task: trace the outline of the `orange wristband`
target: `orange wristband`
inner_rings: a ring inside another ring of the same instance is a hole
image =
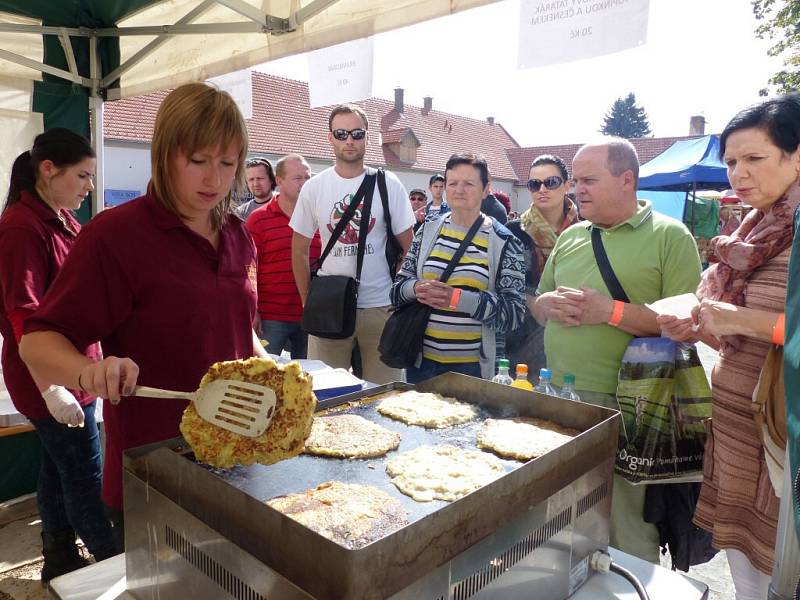
[[[621,301],[615,300],[610,321],[609,319],[608,324],[614,327],[618,327],[622,320],[624,312],[625,303]]]
[[[773,344],[783,346],[785,339],[785,313],[781,313],[778,317],[773,327],[772,332],[772,336],[771,340]]]
[[[455,310],[457,307],[461,294],[462,289],[458,288],[454,288],[451,295],[449,306],[450,309]]]

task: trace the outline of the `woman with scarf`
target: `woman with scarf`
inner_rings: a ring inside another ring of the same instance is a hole
[[[720,350],[720,359],[712,374],[713,418],[705,453],[704,480],[694,519],[696,524],[712,533],[714,547],[726,550],[738,600],[765,599],[772,570],[779,504],[771,483],[760,436],[751,411],[752,395],[771,344],[783,345],[787,268],[792,242],[792,216],[800,201],[800,95],[789,94],[743,110],[730,121],[720,136],[720,155],[728,167],[729,180],[738,197],[753,208],[732,235],[715,237],[710,246],[719,261],[706,271],[697,293],[700,302],[689,319],[659,316],[662,331],[677,341],[702,341]]]
[[[576,204],[567,196],[570,188],[568,170],[562,158],[552,155],[540,155],[532,161],[527,185],[531,196],[531,205],[518,219],[508,222],[506,226],[523,244],[525,250],[526,268],[526,291],[530,306],[542,271],[559,235],[571,225],[579,220]],[[526,363],[530,373],[538,375],[539,369],[546,366],[544,350],[543,329],[533,318],[529,310],[521,327],[506,334],[505,351],[513,368],[517,363]]]

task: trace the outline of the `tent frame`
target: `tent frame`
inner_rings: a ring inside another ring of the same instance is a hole
[[[95,191],[92,195],[92,216],[97,215],[103,209],[104,187],[104,155],[103,120],[105,100],[120,100],[119,89],[111,87],[126,71],[146,58],[167,41],[175,35],[258,33],[278,35],[294,31],[308,20],[334,4],[339,0],[314,0],[306,6],[294,11],[287,18],[262,13],[242,0],[204,0],[173,24],[114,28],[63,27],[17,24],[0,24],[0,33],[16,33],[58,36],[66,57],[69,70],[58,68],[0,48],[0,59],[72,82],[89,90],[90,128],[93,147],[97,156]],[[107,75],[101,77],[98,39],[103,37],[148,36],[158,36]],[[247,18],[250,22],[238,22],[207,24],[197,24],[192,22],[217,5],[226,7],[238,14]],[[81,76],[78,70],[71,42],[72,37],[89,39],[90,77]]]

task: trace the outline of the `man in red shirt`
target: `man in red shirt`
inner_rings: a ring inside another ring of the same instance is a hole
[[[257,250],[258,270],[258,308],[261,320],[261,337],[269,342],[267,351],[278,356],[285,349],[289,351],[293,359],[306,358],[308,339],[301,326],[303,308],[292,271],[291,254],[292,230],[289,225],[301,188],[310,177],[310,167],[304,158],[296,153],[281,158],[276,165],[275,173],[280,192],[268,204],[255,210],[247,220],[246,225],[252,236]],[[322,251],[318,232],[312,240],[309,257],[312,266]]]

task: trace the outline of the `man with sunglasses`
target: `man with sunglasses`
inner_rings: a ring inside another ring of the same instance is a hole
[[[350,368],[353,351],[360,350],[363,378],[376,383],[402,380],[402,370],[389,368],[380,361],[377,348],[390,308],[389,291],[393,282],[386,256],[387,228],[379,186],[375,185],[371,203],[371,215],[368,223],[361,222],[359,209],[347,225],[319,270],[316,276],[339,275],[354,277],[356,273],[358,238],[361,227],[367,227],[366,245],[358,293],[357,315],[354,335],[345,339],[326,339],[309,335],[308,356],[338,368]],[[330,114],[328,140],[335,156],[334,166],[311,178],[302,189],[289,225],[294,231],[292,242],[292,266],[300,297],[305,305],[310,283],[309,248],[314,232],[319,229],[323,249],[327,245],[336,226],[367,174],[364,161],[368,143],[368,119],[366,113],[356,105],[347,104],[336,106]],[[405,253],[411,242],[415,220],[406,190],[398,178],[392,172],[386,172],[386,189],[393,234]]]
[[[700,261],[694,238],[682,223],[653,211],[650,201],[637,199],[639,164],[636,150],[626,139],[610,138],[599,143],[583,146],[573,158],[573,179],[583,221],[572,225],[559,236],[542,272],[536,295],[527,299],[534,318],[545,327],[544,341],[548,367],[552,370],[554,383],[561,386],[565,372],[574,374],[580,400],[618,410],[616,391],[621,360],[632,337],[660,336],[661,330],[655,315],[646,305],[662,298],[695,292],[700,279]],[[612,504],[610,544],[624,551],[659,565],[659,532],[655,525],[644,521],[645,486],[631,484],[615,473]],[[606,283],[593,248],[593,241],[601,243],[613,271],[629,301],[615,300]],[[543,182],[533,182],[531,187],[540,187]]]
[[[272,196],[277,184],[272,166],[269,160],[263,157],[255,157],[247,160],[245,164],[246,170],[246,180],[252,199],[241,204],[236,210],[242,220],[246,221],[252,212],[268,203]]]

